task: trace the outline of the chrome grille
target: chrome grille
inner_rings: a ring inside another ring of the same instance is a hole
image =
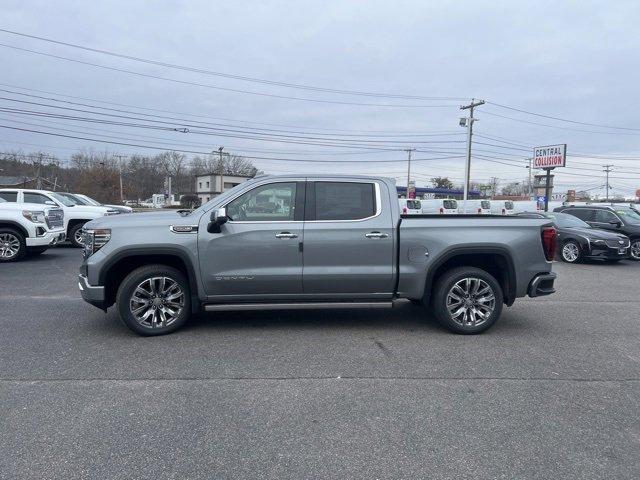
[[[620,238],[621,239],[610,240],[606,240],[606,243],[608,247],[615,248],[625,248],[629,247],[630,243],[629,239],[627,238],[624,239]]]
[[[62,228],[64,223],[64,213],[62,209],[49,209],[46,213],[45,221],[49,229]]]

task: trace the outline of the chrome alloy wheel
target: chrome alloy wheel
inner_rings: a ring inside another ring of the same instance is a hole
[[[75,231],[74,236],[74,240],[80,245],[84,246],[84,232],[83,228],[79,228]]]
[[[635,240],[630,246],[630,253],[631,257],[635,260],[640,260],[640,240]]]
[[[14,235],[10,233],[2,233],[0,236],[0,257],[5,260],[9,260],[17,256],[19,252],[20,248],[20,242],[18,238]]]
[[[481,325],[487,321],[495,309],[496,303],[494,292],[490,285],[485,281],[476,277],[468,277],[457,281],[449,291],[446,297],[446,308],[452,320],[462,326],[471,326],[473,327]]]
[[[165,327],[172,324],[179,316],[184,307],[185,297],[183,290],[175,280],[165,276],[159,276],[146,279],[139,284],[134,291],[130,299],[129,306],[131,313],[140,326],[151,328]]]
[[[562,256],[565,261],[570,262],[574,262],[578,259],[579,255],[579,250],[576,244],[570,242],[564,245],[562,249]]]

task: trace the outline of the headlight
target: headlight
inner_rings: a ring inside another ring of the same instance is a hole
[[[22,215],[27,219],[34,223],[45,223],[45,215],[44,211],[39,211],[23,210]]]
[[[98,251],[101,248],[110,240],[111,236],[111,229],[85,229],[83,235],[84,251],[85,257],[87,257]]]

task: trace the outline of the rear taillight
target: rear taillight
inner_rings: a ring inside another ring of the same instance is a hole
[[[478,214],[481,214],[482,213],[482,209],[480,208],[478,208],[477,211]]]
[[[502,211],[502,215],[505,215],[506,213],[506,211],[503,207]]]
[[[442,208],[440,208],[439,211],[440,214],[444,214],[444,209]]]
[[[403,207],[403,214],[407,214],[408,212],[407,208],[405,207]]]
[[[556,245],[557,233],[555,227],[544,227],[541,232],[541,237],[544,253],[547,261],[551,261],[555,258]]]

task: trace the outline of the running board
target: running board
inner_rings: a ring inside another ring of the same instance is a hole
[[[225,304],[204,304],[204,311],[247,311],[270,310],[280,310],[325,309],[368,309],[389,308],[393,307],[393,301],[378,301],[374,302],[321,302],[287,303],[247,303]]]

